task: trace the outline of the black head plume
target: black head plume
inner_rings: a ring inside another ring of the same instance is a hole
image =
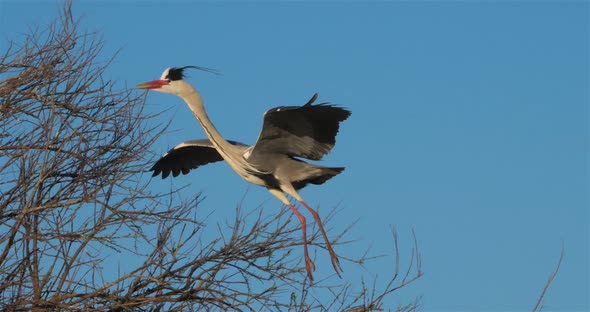
[[[183,66],[185,67],[180,67],[178,68],[174,67],[170,68],[167,75],[166,75],[165,79],[168,79],[172,81],[180,80],[184,78],[185,77],[184,72],[185,69],[190,68],[212,73],[217,75],[221,74],[216,70],[204,67],[194,66]]]

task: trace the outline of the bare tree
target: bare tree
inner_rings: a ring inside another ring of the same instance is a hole
[[[391,294],[422,276],[420,256],[415,238],[409,267],[401,273],[396,231],[392,230],[395,255],[395,268],[389,284],[383,289],[345,282],[332,286],[307,284],[300,257],[292,257],[291,252],[301,244],[297,222],[291,223],[289,210],[285,208],[272,217],[263,217],[261,207],[248,212],[238,207],[233,220],[217,224],[218,238],[207,241],[202,235],[207,220],[197,219],[195,212],[201,199],[200,194],[186,200],[177,192],[154,194],[148,190],[149,177],[142,173],[152,158],[149,147],[165,129],[144,112],[144,96],[105,76],[111,59],[101,60],[103,43],[96,34],[79,32],[79,23],[72,15],[71,3],[66,3],[58,20],[48,26],[33,31],[17,44],[13,42],[0,58],[0,309],[9,310],[127,311],[199,310],[290,311],[326,310],[372,311],[387,308],[398,311],[415,311],[417,301],[393,304]],[[132,267],[115,270],[117,263],[133,258]],[[309,242],[319,247],[319,232],[315,230]],[[367,260],[367,255],[352,260],[360,264]],[[330,296],[315,296],[319,290]]]

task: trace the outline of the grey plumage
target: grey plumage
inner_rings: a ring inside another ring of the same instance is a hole
[[[234,146],[242,149],[244,158],[262,172],[278,172],[280,176],[274,175],[275,181],[283,181],[291,183],[296,190],[303,188],[308,184],[321,184],[343,171],[345,167],[326,167],[310,164],[297,157],[313,160],[319,160],[334,147],[336,135],[339,129],[339,123],[347,119],[352,114],[348,110],[325,103],[312,105],[318,95],[314,95],[304,106],[285,106],[273,108],[264,114],[263,126],[256,143],[251,147],[239,142],[227,140]],[[173,178],[181,174],[187,174],[190,170],[206,164],[224,160],[209,139],[199,139],[181,143],[167,153],[150,169],[155,177],[161,173],[163,179],[168,177],[172,173]],[[276,184],[271,177],[259,174],[260,179],[267,180],[267,184]]]
[[[307,163],[302,159],[319,160],[334,147],[336,135],[339,129],[339,124],[350,116],[351,111],[325,103],[312,105],[317,98],[317,93],[304,106],[286,106],[273,108],[264,114],[263,126],[256,143],[252,147],[233,141],[228,141],[222,136],[208,117],[200,93],[191,85],[185,81],[183,71],[188,68],[208,70],[208,68],[190,67],[166,68],[160,79],[139,84],[139,88],[174,94],[182,98],[198,120],[208,139],[188,141],[177,146],[164,155],[152,168],[154,177],[162,173],[162,178],[184,174],[202,165],[223,160],[240,176],[247,181],[267,188],[270,193],[290,208],[299,219],[302,227],[305,266],[309,280],[313,280],[314,263],[309,256],[305,218],[290,202],[285,194],[290,195],[308,209],[319,227],[329,252],[334,270],[340,276],[342,270],[337,256],[328,238],[318,213],[306,203],[297,191],[309,184],[321,184],[343,171],[344,167],[326,167]]]
[[[167,178],[171,172],[173,177],[177,176],[181,173],[187,175],[191,169],[195,169],[203,165],[223,160],[223,158],[215,148],[209,139],[198,139],[181,143],[162,156],[151,168],[154,177],[162,174],[162,179]],[[243,147],[244,151],[248,146],[239,142],[231,141],[227,141],[237,147]]]

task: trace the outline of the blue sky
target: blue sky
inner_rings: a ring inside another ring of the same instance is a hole
[[[335,249],[341,256],[354,256],[371,245],[373,254],[388,254],[363,268],[344,262],[344,278],[353,281],[378,275],[381,281],[391,271],[393,262],[389,226],[397,226],[403,248],[409,247],[413,228],[419,240],[425,276],[400,295],[403,301],[423,294],[422,311],[530,311],[557,261],[563,241],[566,258],[545,300],[545,311],[589,311],[589,179],[588,170],[590,61],[589,3],[585,1],[521,1],[317,2],[140,2],[85,1],[73,6],[84,30],[99,31],[106,42],[105,55],[120,50],[108,74],[130,85],[157,78],[167,66],[201,65],[221,70],[223,77],[193,72],[188,80],[202,92],[210,117],[225,137],[252,144],[258,135],[264,111],[275,106],[304,104],[315,91],[324,100],[350,108],[354,115],[342,125],[335,148],[322,164],[347,167],[345,172],[322,186],[309,186],[301,195],[324,215],[337,205],[339,210],[328,226],[333,235],[359,219],[347,238],[357,241]],[[171,182],[155,180],[151,183],[167,188],[190,184],[185,193],[206,192],[205,208],[218,210],[220,220],[234,209],[246,192],[245,209],[255,209],[263,201],[267,210],[281,205],[264,189],[246,184],[224,164],[216,164]],[[173,130],[159,140],[154,149],[160,154],[182,141],[205,136],[181,100],[166,94],[150,94],[148,104],[155,111],[166,109],[162,122],[174,117]],[[5,1],[0,4],[1,44],[40,22],[47,23],[57,12],[55,3]],[[314,249],[319,276],[332,274],[328,254]]]

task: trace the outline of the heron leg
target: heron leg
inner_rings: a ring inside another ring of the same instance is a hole
[[[310,212],[313,215],[314,219],[318,225],[325,241],[326,245],[331,257],[331,261],[335,271],[340,278],[341,276],[342,268],[339,261],[338,257],[333,249],[331,244],[324,229],[322,222],[319,215],[316,210],[312,209],[305,201],[299,200]]]
[[[315,266],[308,254],[307,238],[306,223],[305,217],[296,209],[293,205],[289,204],[289,208],[294,212],[299,219],[302,226],[303,237],[304,247],[304,255],[306,266],[307,274],[310,280],[310,281],[314,282],[313,281],[312,271],[315,271]]]
[[[315,210],[309,206],[292,186],[289,187],[285,185],[281,186],[285,192],[293,197],[300,202],[309,210],[319,227],[323,237],[325,241],[326,247],[330,255],[332,264],[335,271],[340,278],[341,276],[342,268],[339,261],[338,257],[333,249],[331,244],[328,238],[319,215],[316,210]]]
[[[304,256],[307,274],[311,282],[313,282],[313,277],[312,272],[315,271],[315,265],[309,256],[307,242],[307,231],[306,220],[304,216],[290,203],[282,191],[275,189],[269,189],[270,192],[282,202],[289,207],[298,218],[302,226],[303,238]]]

